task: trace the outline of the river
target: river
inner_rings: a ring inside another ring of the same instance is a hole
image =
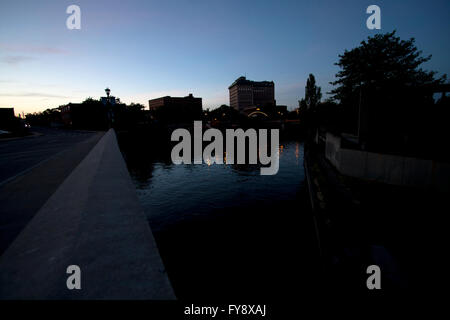
[[[280,164],[278,174],[271,176],[261,176],[259,167],[244,165],[173,165],[169,159],[170,150],[153,146],[150,142],[130,143],[130,139],[120,138],[120,145],[142,206],[154,235],[169,277],[178,298],[232,298],[247,297],[282,298],[293,286],[298,290],[311,290],[315,287],[319,271],[317,246],[306,185],[303,161],[303,142],[293,140],[279,142]]]

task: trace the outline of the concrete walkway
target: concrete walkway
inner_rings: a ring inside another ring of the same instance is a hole
[[[174,294],[163,265],[153,236],[137,198],[134,187],[117,144],[114,131],[110,130],[62,184],[39,211],[2,256],[0,260],[0,299],[175,299]],[[66,270],[69,265],[78,265],[81,270],[81,290],[68,290],[66,286],[67,277]]]

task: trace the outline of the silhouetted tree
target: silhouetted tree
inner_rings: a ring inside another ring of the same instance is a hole
[[[49,126],[53,123],[61,122],[60,117],[60,110],[57,108],[47,108],[47,109],[41,112],[29,113],[25,116],[25,118],[31,125],[38,126]]]
[[[315,78],[313,74],[309,74],[305,88],[305,97],[299,101],[299,113],[301,114],[305,112],[306,110],[313,109],[317,106],[320,101],[322,97],[321,88],[316,86],[316,82]]]
[[[315,78],[313,74],[309,74],[309,75],[305,89],[305,98],[304,98],[307,109],[313,108],[317,106],[320,101],[322,97],[321,90],[321,88],[316,86],[316,82]]]
[[[345,126],[348,132],[358,133],[360,137],[366,133],[368,142],[377,148],[381,147],[394,151],[398,151],[400,145],[406,145],[407,141],[418,128],[423,126],[421,122],[421,115],[428,106],[433,104],[432,93],[420,88],[445,82],[446,75],[436,79],[436,72],[423,70],[420,66],[431,58],[431,56],[422,57],[422,52],[417,49],[414,38],[407,40],[402,40],[393,32],[375,35],[362,42],[359,46],[339,56],[339,61],[335,64],[341,69],[336,75],[337,80],[330,83],[338,87],[331,91],[332,97],[342,105],[344,114],[341,118],[348,122]],[[364,122],[365,133],[361,133],[357,123],[361,123],[362,118]]]
[[[97,99],[95,99],[91,97],[87,97],[83,102],[84,103],[93,103],[95,101],[100,101]]]
[[[435,79],[436,72],[430,71],[425,71],[418,67],[423,63],[431,59],[431,55],[422,58],[422,52],[417,49],[414,38],[407,40],[403,40],[395,36],[395,29],[392,33],[378,34],[372,37],[368,37],[367,41],[362,41],[360,46],[349,51],[345,50],[344,54],[339,56],[339,62],[334,63],[342,69],[336,74],[337,80],[330,83],[339,86],[330,92],[334,98],[342,103],[353,100],[354,96],[359,96],[359,89],[362,87],[371,87],[381,89],[381,90],[394,87],[403,86],[421,86],[426,84],[441,83],[445,81],[446,77],[445,75],[439,79]]]
[[[305,89],[305,97],[299,101],[299,116],[304,125],[304,129],[306,130],[306,138],[308,142],[312,140],[319,124],[319,120],[316,114],[317,108],[320,103],[322,97],[321,88],[317,86],[315,78],[313,74],[309,74],[306,84]]]
[[[233,108],[227,105],[221,105],[221,106],[208,112],[209,119],[211,120],[230,121],[238,119],[239,115],[239,112]]]

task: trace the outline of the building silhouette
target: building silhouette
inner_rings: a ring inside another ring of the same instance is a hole
[[[275,107],[276,105],[274,90],[274,81],[256,81],[248,80],[243,75],[233,82],[229,87],[230,106],[240,112],[244,112],[248,109],[252,109],[266,107]]]
[[[194,97],[191,93],[187,96],[183,97],[175,97],[167,96],[149,100],[149,108],[151,116],[154,120],[161,120],[167,122],[187,122],[195,120],[200,120],[202,116],[202,98]]]
[[[122,114],[126,104],[121,103],[119,98],[110,95],[110,89],[106,87],[105,91],[107,96],[96,99],[89,98],[81,103],[69,103],[59,107],[61,120],[64,125],[68,127],[83,129],[104,129],[115,126],[118,116]]]
[[[14,110],[14,108],[0,108],[0,129],[9,130],[14,127],[16,121]]]

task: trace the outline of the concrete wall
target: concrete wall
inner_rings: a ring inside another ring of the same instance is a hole
[[[166,273],[151,231],[137,198],[136,193],[117,143],[114,131],[110,129],[54,193],[0,258],[0,299],[175,299],[174,294]],[[66,270],[69,265],[78,265],[81,269],[81,290],[68,290],[66,284],[67,277]]]
[[[391,155],[341,148],[341,138],[327,132],[326,141],[325,156],[336,168],[341,173],[353,177],[376,181],[396,185],[422,187],[429,187],[444,191],[450,191],[450,164],[415,158]]]

